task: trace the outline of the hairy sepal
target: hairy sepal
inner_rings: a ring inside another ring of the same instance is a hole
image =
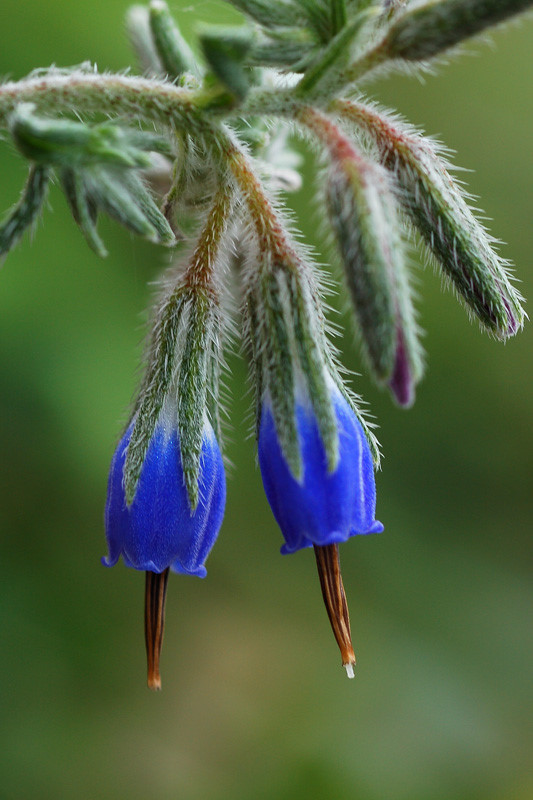
[[[204,26],[199,35],[200,41],[205,58],[213,72],[226,89],[239,100],[243,100],[249,90],[251,77],[250,70],[245,64],[246,58],[252,46],[252,34],[245,25],[238,28],[225,28],[210,26]]]
[[[232,5],[244,14],[267,29],[274,28],[287,28],[296,26],[302,22],[304,18],[303,14],[296,3],[289,0],[231,0]]]
[[[246,328],[255,369],[259,418],[263,402],[270,405],[283,454],[295,479],[300,480],[302,475],[301,453],[296,424],[295,410],[297,401],[310,404],[316,417],[326,454],[329,470],[334,472],[338,459],[338,436],[331,396],[331,382],[328,369],[328,359],[322,321],[318,314],[311,277],[302,263],[297,264],[267,257],[269,263],[263,266],[260,276],[250,282],[245,303]]]
[[[145,456],[158,422],[170,429],[175,428],[178,432],[182,465],[191,511],[197,507],[200,460],[209,389],[217,385],[220,356],[221,321],[218,305],[211,297],[198,289],[182,285],[165,298],[156,315],[146,374],[133,415],[134,425],[127,453],[124,469],[125,496],[129,505],[133,501]]]

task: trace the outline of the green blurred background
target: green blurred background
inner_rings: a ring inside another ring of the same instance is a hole
[[[321,599],[312,552],[279,557],[280,536],[263,495],[249,431],[245,365],[237,354],[231,357],[231,433],[227,452],[233,463],[225,522],[205,580],[170,578],[161,694],[146,690],[142,626],[143,576],[122,566],[107,571],[98,562],[105,549],[102,517],[109,461],[136,384],[144,310],[164,258],[157,248],[134,241],[110,222],[101,225],[111,256],[100,262],[84,244],[57,189],[32,243],[27,237],[0,271],[0,476],[2,683],[1,799],[82,799],[281,800],[529,800],[533,797],[531,528],[532,524],[532,327],[504,346],[483,336],[430,269],[417,269],[429,370],[411,412],[401,412],[363,376],[355,381],[378,418],[385,459],[378,481],[378,516],[386,526],[384,535],[353,540],[341,550],[358,661],[355,681],[345,679]],[[475,170],[464,177],[489,217],[494,234],[509,243],[502,252],[516,263],[526,297],[533,297],[532,20],[494,35],[495,48],[480,47],[425,81],[403,78],[372,84],[371,93],[456,149],[455,163]],[[0,74],[19,79],[36,66],[75,64],[90,58],[101,68],[121,69],[132,62],[122,26],[126,0],[96,0],[79,6],[68,0],[2,0]],[[0,144],[3,210],[17,198],[25,171],[22,162],[5,142]],[[229,21],[237,18],[221,3],[197,2],[179,15],[186,33],[199,19]],[[292,200],[304,230],[312,237],[317,215],[307,204],[313,174],[309,168],[304,189]],[[349,326],[343,344],[345,364],[359,370],[360,360]]]

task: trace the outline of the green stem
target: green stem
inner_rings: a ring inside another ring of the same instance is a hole
[[[261,252],[270,252],[274,258],[289,265],[297,265],[299,260],[289,241],[282,219],[263,190],[261,182],[255,173],[253,165],[251,161],[236,139],[228,130],[221,128],[217,132],[217,144],[247,206],[249,214],[256,232]]]
[[[65,75],[52,75],[29,78],[16,82],[7,82],[0,85],[0,128],[7,127],[9,115],[20,102],[33,102],[43,111],[49,110],[58,113],[75,111],[79,113],[119,115],[188,129],[204,130],[205,118],[198,106],[204,96],[204,92],[195,92],[166,82],[138,77],[110,74],[80,73]]]

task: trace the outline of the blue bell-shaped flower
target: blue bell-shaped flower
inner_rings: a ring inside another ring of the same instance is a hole
[[[166,590],[169,571],[206,577],[205,561],[217,537],[223,519],[226,492],[224,468],[220,449],[211,425],[205,419],[203,428],[198,481],[198,502],[193,511],[185,483],[178,432],[167,416],[163,414],[157,424],[146,453],[132,502],[128,506],[124,484],[124,465],[133,427],[132,423],[117,446],[110,470],[105,518],[109,556],[101,560],[106,566],[114,566],[121,555],[126,565],[146,572],[145,603],[145,634],[148,668],[148,686],[153,689],[161,689],[159,661],[163,637]]]
[[[306,547],[338,544],[355,535],[381,532],[384,526],[374,518],[376,496],[373,463],[369,446],[358,418],[338,389],[333,388],[331,398],[337,423],[338,443],[338,458],[335,470],[329,473],[326,455],[315,413],[308,396],[297,398],[295,404],[296,423],[302,464],[301,480],[294,477],[283,454],[268,399],[263,403],[259,431],[258,451],[260,468],[267,498],[286,542],[280,551],[286,555]]]
[[[110,470],[105,517],[109,556],[102,561],[107,566],[114,566],[122,554],[125,565],[140,570],[161,573],[169,567],[175,572],[206,577],[205,561],[216,539],[223,519],[226,491],[224,469],[220,449],[211,425],[205,421],[200,462],[199,501],[196,509],[192,512],[184,481],[177,430],[164,423],[158,424],[148,448],[132,503],[127,506],[123,482],[125,456],[132,430],[130,425],[117,447]]]
[[[338,389],[332,382],[330,394],[337,434],[337,456],[332,469],[329,464],[317,417],[308,392],[298,392],[294,407],[301,466],[300,475],[294,476],[283,453],[268,395],[262,405],[258,441],[259,462],[266,495],[285,540],[281,552],[285,554],[313,546],[324,600],[333,632],[341,653],[342,663],[350,679],[354,677],[355,656],[352,644],[348,608],[340,568],[338,544],[355,535],[381,532],[384,526],[374,518],[376,498],[373,461],[368,441],[358,417]]]

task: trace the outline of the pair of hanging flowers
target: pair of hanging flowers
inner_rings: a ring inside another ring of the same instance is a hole
[[[339,569],[337,545],[352,536],[380,531],[383,526],[374,520],[375,502],[374,464],[369,442],[375,443],[340,379],[326,341],[312,271],[279,225],[278,217],[233,140],[226,140],[235,173],[256,201],[257,228],[246,232],[247,244],[243,257],[243,320],[255,376],[259,465],[267,497],[285,540],[282,554],[314,546],[325,601],[347,673],[352,676],[355,659],[351,642],[347,608]],[[106,518],[109,557],[103,562],[112,567],[122,554],[125,564],[146,572],[145,621],[149,686],[158,689],[165,592],[169,571],[205,577],[205,562],[222,525],[226,492],[218,419],[218,376],[223,336],[222,281],[227,260],[227,241],[236,209],[229,180],[218,192],[190,258],[166,282],[156,310],[146,376],[129,425],[116,450],[110,472]]]
[[[200,36],[203,65],[198,62],[162,0],[152,0],[148,8],[135,5],[128,16],[128,28],[145,76],[101,74],[87,64],[71,69],[40,70],[23,81],[0,84],[0,124],[29,163],[28,178],[19,202],[0,225],[0,258],[15,246],[43,209],[51,179],[57,178],[73,216],[91,248],[100,256],[107,254],[97,231],[98,216],[106,213],[133,233],[170,248],[180,244],[154,307],[144,378],[127,426],[112,460],[105,517],[109,567],[119,561],[146,573],[145,624],[149,687],[161,688],[159,663],[163,634],[165,597],[169,571],[205,577],[205,563],[222,526],[226,493],[219,415],[219,379],[228,329],[228,284],[239,283],[242,334],[255,390],[258,460],[266,495],[284,539],[282,554],[314,547],[323,596],[344,667],[351,678],[355,662],[346,599],[339,566],[338,545],[353,536],[378,532],[374,472],[380,460],[376,440],[360,409],[360,402],[342,380],[327,334],[320,284],[310,253],[295,240],[274,192],[298,187],[297,157],[287,145],[287,132],[302,134],[312,141],[324,163],[321,199],[351,299],[368,370],[400,406],[411,406],[424,367],[405,252],[405,233],[414,230],[445,278],[486,331],[502,341],[516,333],[523,324],[522,300],[483,226],[473,214],[434,141],[363,99],[360,84],[381,69],[415,69],[473,35],[533,6],[529,0],[230,0],[253,24],[234,28],[204,28]],[[162,201],[154,199],[153,186],[167,183]],[[86,120],[94,114],[107,116],[103,123]]]

